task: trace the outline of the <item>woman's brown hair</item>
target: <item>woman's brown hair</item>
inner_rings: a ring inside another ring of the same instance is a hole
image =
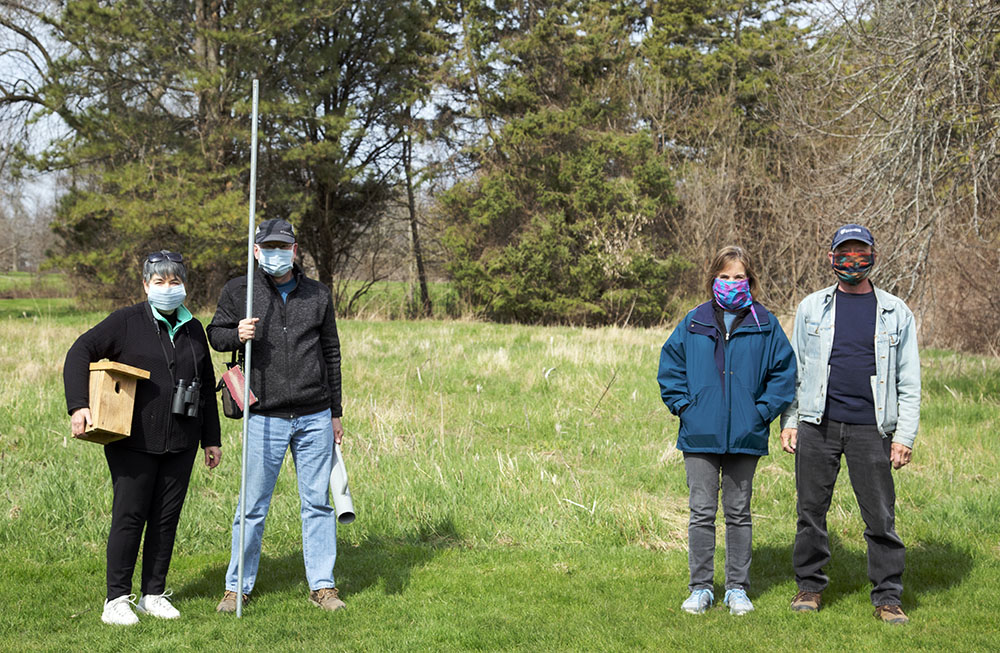
[[[719,250],[713,259],[710,266],[706,286],[709,297],[713,296],[713,283],[717,276],[730,262],[737,261],[743,265],[749,284],[749,288],[751,295],[755,295],[758,284],[756,276],[748,254],[742,247],[736,246],[726,246]]]

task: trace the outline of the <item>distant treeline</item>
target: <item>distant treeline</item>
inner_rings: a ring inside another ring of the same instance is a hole
[[[210,305],[224,280],[244,270],[249,164],[251,79],[261,80],[258,218],[283,217],[297,225],[304,260],[347,306],[366,280],[412,279],[411,315],[432,313],[428,279],[450,279],[452,310],[493,320],[541,323],[650,325],[671,321],[701,293],[705,262],[721,244],[742,243],[755,257],[766,303],[786,314],[806,292],[832,282],[824,257],[834,228],[844,222],[865,222],[876,234],[879,261],[874,282],[908,299],[920,314],[923,341],[988,351],[1000,348],[999,330],[1000,302],[988,279],[1000,265],[997,200],[1000,141],[1000,5],[994,1],[915,2],[899,0],[770,1],[398,0],[124,0],[108,4],[91,0],[1,0],[0,118],[22,129],[5,131],[4,158],[34,169],[64,171],[65,189],[57,209],[52,263],[69,273],[84,295],[134,299],[136,268],[145,252],[161,246],[181,250],[200,281],[195,299]],[[42,112],[57,116],[67,132],[38,154],[19,146]]]

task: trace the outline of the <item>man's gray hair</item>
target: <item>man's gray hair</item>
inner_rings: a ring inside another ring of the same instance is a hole
[[[153,263],[148,256],[143,265],[143,279],[147,284],[155,274],[163,278],[177,277],[186,285],[186,268],[182,262],[173,261],[165,256]],[[160,250],[159,254],[171,254],[170,250]]]

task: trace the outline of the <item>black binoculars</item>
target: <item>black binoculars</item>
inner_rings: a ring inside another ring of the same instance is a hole
[[[189,383],[187,380],[179,379],[174,389],[172,399],[171,412],[176,415],[180,415],[190,417],[198,417],[200,406],[200,398],[199,394],[200,384],[197,379]]]

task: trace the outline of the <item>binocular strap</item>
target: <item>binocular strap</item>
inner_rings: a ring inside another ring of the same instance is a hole
[[[157,336],[171,379],[171,385],[176,386],[177,380],[170,360],[162,341],[159,324],[154,316],[153,321],[156,328]],[[189,326],[186,322],[183,326],[187,336],[192,356],[192,363],[194,370],[193,382],[200,383],[200,378],[198,372],[198,368],[196,356],[189,330]]]

